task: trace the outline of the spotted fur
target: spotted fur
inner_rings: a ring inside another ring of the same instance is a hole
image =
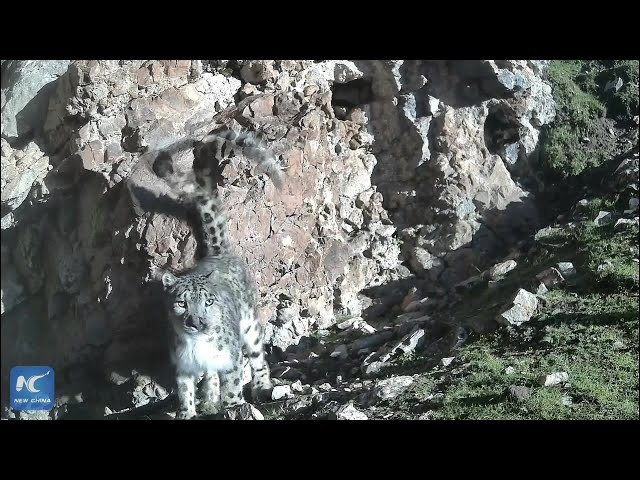
[[[223,134],[211,134],[195,146],[193,170],[179,175],[174,171],[171,155],[165,151],[157,156],[152,169],[168,182],[178,199],[193,207],[199,216],[205,256],[193,268],[178,275],[166,272],[161,277],[166,294],[167,312],[172,328],[172,360],[175,365],[179,406],[177,418],[188,419],[197,415],[195,396],[197,382],[202,375],[202,390],[201,413],[210,414],[245,402],[242,392],[243,352],[248,357],[252,375],[252,393],[254,400],[271,391],[270,369],[265,358],[262,339],[263,330],[256,316],[257,294],[255,283],[243,261],[231,251],[227,235],[226,220],[212,175],[222,159],[236,151],[251,157],[258,165],[278,186],[282,184],[282,173],[273,155],[262,149],[253,137],[228,131]]]

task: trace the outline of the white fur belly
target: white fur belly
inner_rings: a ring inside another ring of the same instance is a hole
[[[187,339],[183,345],[178,347],[176,354],[177,364],[182,371],[197,374],[201,374],[207,371],[211,371],[228,370],[232,368],[232,363],[230,354],[226,351],[220,351],[215,348],[213,343],[198,339]]]

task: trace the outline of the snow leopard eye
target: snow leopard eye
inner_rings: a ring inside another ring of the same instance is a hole
[[[179,301],[174,303],[175,307],[184,309],[186,306],[186,302],[184,301]]]
[[[214,301],[213,299],[207,299],[205,303],[206,306],[210,306],[213,305]]]

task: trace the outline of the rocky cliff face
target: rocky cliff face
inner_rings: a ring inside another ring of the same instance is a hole
[[[2,382],[13,365],[44,364],[62,370],[91,365],[111,379],[115,370],[138,368],[164,354],[162,313],[158,308],[158,291],[151,274],[153,265],[183,269],[193,261],[197,243],[187,216],[157,199],[164,185],[149,170],[145,153],[189,137],[200,137],[220,124],[261,132],[286,169],[288,182],[280,193],[263,177],[255,175],[242,157],[224,167],[220,189],[229,214],[230,238],[251,267],[259,284],[267,342],[278,354],[312,332],[347,318],[385,314],[385,296],[397,294],[396,286],[414,283],[425,293],[442,296],[448,288],[490,265],[518,240],[518,235],[535,229],[539,218],[531,191],[536,187],[538,129],[555,117],[550,87],[540,78],[545,62],[529,61],[2,61]],[[179,161],[187,163],[194,158],[188,150]]]

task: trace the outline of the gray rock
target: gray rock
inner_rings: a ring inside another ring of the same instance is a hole
[[[440,104],[440,100],[434,97],[430,96],[426,97],[428,98],[427,104],[429,110],[428,110],[431,115],[435,115],[438,112]]]
[[[23,150],[11,150],[9,156],[2,155],[2,169],[3,173],[0,182],[1,188],[1,197],[2,207],[8,211],[15,210],[26,198],[34,184],[42,181],[48,170],[49,166],[49,158],[43,154],[37,145],[33,141]]]
[[[579,214],[583,214],[587,212],[590,203],[588,199],[583,199],[579,201],[578,201],[574,208],[574,213]]]
[[[41,218],[38,202],[62,198],[45,213],[49,231],[37,234],[48,242],[36,250],[42,258],[32,265],[11,259],[29,293],[32,286],[44,295],[32,295],[3,316],[2,365],[9,365],[35,351],[59,365],[105,363],[128,364],[135,358],[151,358],[163,344],[149,322],[161,313],[147,294],[147,258],[153,265],[179,271],[189,267],[195,257],[197,238],[191,224],[158,201],[168,191],[149,167],[156,149],[203,136],[218,124],[237,130],[260,130],[288,174],[284,189],[278,193],[266,178],[254,175],[251,160],[237,154],[222,171],[221,201],[230,214],[229,239],[254,271],[264,308],[265,340],[276,352],[297,344],[313,330],[332,327],[338,315],[358,316],[368,305],[359,292],[406,278],[411,272],[401,263],[406,259],[424,279],[445,289],[476,273],[472,265],[485,265],[518,228],[538,228],[534,199],[509,171],[481,134],[505,113],[513,130],[519,133],[518,166],[535,159],[539,126],[553,119],[552,88],[539,77],[544,64],[526,61],[376,61],[276,62],[258,72],[259,60],[234,63],[175,61],[76,61],[58,80],[48,102],[41,144],[67,158],[52,158],[55,168],[31,180],[6,140],[2,145],[3,160],[17,170],[9,176],[3,164],[2,181],[22,182],[6,203],[9,208],[21,204],[15,214],[3,212],[2,228],[15,228],[18,238],[24,226]],[[345,111],[346,122],[335,119],[332,110],[333,93],[363,104]],[[187,168],[193,161],[193,149],[189,148],[175,158],[176,168]],[[245,88],[236,107],[242,82],[236,77],[245,66],[244,79],[261,82],[259,88]],[[153,400],[156,389],[148,384],[139,388],[137,402]],[[373,334],[373,350],[392,339],[395,333]],[[297,369],[279,368],[284,379],[305,381]],[[8,250],[19,256],[24,245],[2,235]],[[41,322],[48,319],[64,327],[42,334]],[[40,285],[23,272],[46,272]],[[530,84],[516,99],[505,90]],[[436,98],[428,98],[423,88],[425,81]],[[283,295],[298,308],[281,305]],[[487,138],[501,138],[497,131],[487,131]],[[404,233],[397,232],[394,225],[407,225]],[[377,148],[367,152],[374,139]],[[114,188],[122,181],[128,188]],[[278,313],[290,309],[292,316]]]
[[[359,318],[354,323],[351,328],[352,331],[357,331],[366,334],[371,334],[376,333],[377,330],[366,322],[363,319]]]
[[[341,407],[336,411],[335,416],[337,420],[368,420],[367,415],[355,407],[352,402],[348,403],[348,404]]]
[[[268,80],[269,80],[275,76],[275,72],[273,68],[273,60],[257,60],[255,61],[251,61],[242,66],[240,73],[241,76],[244,81],[253,84],[259,84]]]
[[[519,142],[507,145],[506,147],[505,145],[503,157],[507,164],[512,167],[516,165],[520,157],[520,147],[521,147]]]
[[[296,381],[290,385],[291,391],[295,392],[300,393],[304,392],[305,388],[302,384],[300,380],[298,380]]]
[[[640,160],[637,153],[635,153],[633,158],[627,158],[622,161],[613,174],[608,183],[615,191],[622,191],[631,188],[637,195],[638,187],[638,182],[640,174]]]
[[[565,280],[563,276],[558,269],[551,267],[536,275],[536,279],[540,281],[547,289],[551,289],[558,284],[563,282]]]
[[[497,264],[490,268],[489,273],[491,279],[496,280],[517,267],[517,262],[514,260],[507,260],[507,261]]]
[[[381,401],[393,399],[405,391],[415,380],[410,376],[396,376],[376,382],[374,387],[371,392],[369,399],[369,403],[372,404]]]
[[[382,357],[383,361],[391,357],[393,357],[399,354],[404,354],[409,353],[415,350],[420,344],[425,335],[425,330],[416,326],[413,330],[402,338],[399,343],[392,348],[388,355]]]
[[[447,367],[448,366],[452,363],[455,358],[456,357],[445,357],[440,360],[440,364],[443,366]]]
[[[509,394],[512,399],[518,402],[524,402],[529,399],[530,395],[530,389],[524,386],[519,386],[513,385],[509,387]]]
[[[598,226],[604,226],[612,223],[614,218],[612,214],[610,212],[604,211],[600,211],[597,216],[594,220],[593,223]]]
[[[575,268],[572,263],[573,262],[560,262],[557,264],[557,268],[561,275],[566,278],[574,275],[577,273]]]
[[[344,60],[339,60],[337,61],[333,61],[328,64],[333,63],[333,80],[337,83],[347,83],[362,77],[364,75],[353,62]]]
[[[503,325],[509,325],[518,326],[525,322],[529,321],[534,314],[538,304],[537,296],[523,289],[519,289],[511,301],[511,306],[508,307],[496,317],[496,320]]]
[[[304,87],[303,91],[303,95],[306,97],[310,96],[317,92],[319,88],[318,85],[308,85]]]
[[[334,358],[338,358],[340,360],[344,360],[348,357],[348,353],[347,346],[343,344],[341,344],[336,347],[334,351],[330,354],[330,357]]]
[[[549,290],[548,289],[544,283],[540,283],[537,288],[536,291],[536,295],[542,296],[546,294]]]
[[[567,372],[555,372],[548,375],[543,375],[539,377],[538,382],[543,386],[553,386],[568,382],[569,376]]]
[[[410,323],[413,323],[427,321],[430,319],[430,315],[425,315],[421,312],[417,311],[412,312],[404,313],[396,317],[396,323],[402,325]]]
[[[637,217],[633,219],[628,219],[622,218],[618,219],[615,224],[614,227],[615,230],[620,231],[624,230],[634,225],[638,225],[639,224],[638,217]]]
[[[336,325],[340,330],[344,330],[348,329],[354,325],[358,319],[359,318],[351,318],[337,324]]]
[[[512,72],[507,70],[502,70],[498,75],[498,79],[500,83],[510,90],[521,90],[526,89],[530,87],[528,80],[523,76],[517,73]]]
[[[272,400],[278,400],[292,396],[291,387],[288,385],[278,385],[280,386],[275,386],[272,391]]]
[[[605,86],[605,92],[606,92],[613,89],[617,92],[624,84],[623,80],[619,77],[616,77],[608,82]]]
[[[468,253],[456,254],[456,262],[443,261],[443,256],[470,242],[480,225],[473,221],[475,210],[496,212],[504,210],[512,195],[527,198],[526,194],[515,193],[518,189],[502,161],[492,170],[491,178],[476,182],[481,167],[470,162],[450,161],[457,156],[458,147],[448,152],[449,146],[465,144],[465,155],[483,157],[482,149],[487,147],[471,130],[471,124],[487,125],[487,110],[438,107],[438,122],[431,121],[427,130],[418,112],[418,97],[413,90],[420,75],[424,75],[431,86],[442,85],[442,92],[452,89],[452,70],[448,70],[442,62],[371,61],[359,63],[368,78],[373,78],[372,89],[376,97],[394,99],[390,102],[371,105],[370,126],[378,144],[387,152],[376,155],[380,181],[376,184],[393,215],[416,227],[408,236],[416,241],[408,243],[411,254],[410,263],[414,269],[436,277],[440,283],[455,284],[472,274],[471,264],[483,263],[476,257],[483,257],[481,250],[488,251],[498,245],[498,237],[509,234],[513,227],[499,214],[484,219],[496,233],[493,238],[488,234],[482,246],[470,245]],[[470,96],[468,102],[480,101],[478,90],[473,93],[467,75],[488,76],[486,82],[491,85],[490,91],[503,94],[506,88],[500,78],[516,90],[527,83],[527,112],[514,128],[522,132],[520,154],[525,165],[537,146],[538,132],[534,126],[549,122],[555,114],[550,86],[536,78],[535,68],[525,62],[514,61],[499,67],[494,62],[462,61],[452,67],[461,90]],[[390,153],[398,140],[418,163],[428,162],[430,172],[434,171],[447,180],[434,191],[425,191],[422,177],[415,174],[415,162],[400,161]],[[440,215],[430,204],[430,198],[442,198],[448,204],[447,225],[435,226],[439,231],[429,232],[417,226],[432,223],[429,218]],[[535,225],[537,213],[528,198],[517,220],[527,225]],[[431,152],[439,149],[429,144],[434,141],[445,146],[440,155],[434,156]],[[447,105],[444,95],[437,98]],[[441,270],[452,270],[444,275],[440,275]]]
[[[67,60],[10,60],[8,66],[3,65],[2,110],[2,117],[1,128],[3,137],[18,137],[33,130],[38,131],[42,126],[43,120],[46,116],[49,98],[55,87],[54,83],[62,74],[66,72],[71,61]]]
[[[291,320],[279,325],[269,323],[266,325],[264,337],[264,342],[273,345],[285,351],[289,346],[297,344],[297,343],[302,335],[297,334],[294,327],[294,322]]]
[[[640,204],[640,200],[638,198],[634,197],[631,197],[628,202],[629,210],[631,210],[634,212],[638,210]]]
[[[366,125],[369,119],[368,118],[366,112],[359,108],[354,108],[348,112],[347,117],[346,115],[347,120],[351,121],[359,125]]]
[[[558,234],[562,234],[563,232],[562,228],[552,227],[546,227],[539,230],[535,235],[535,240],[541,243],[546,244],[547,242],[547,238]]]
[[[15,217],[11,211],[10,213],[2,217],[1,222],[1,230],[6,230],[12,228],[16,225],[16,222]]]

